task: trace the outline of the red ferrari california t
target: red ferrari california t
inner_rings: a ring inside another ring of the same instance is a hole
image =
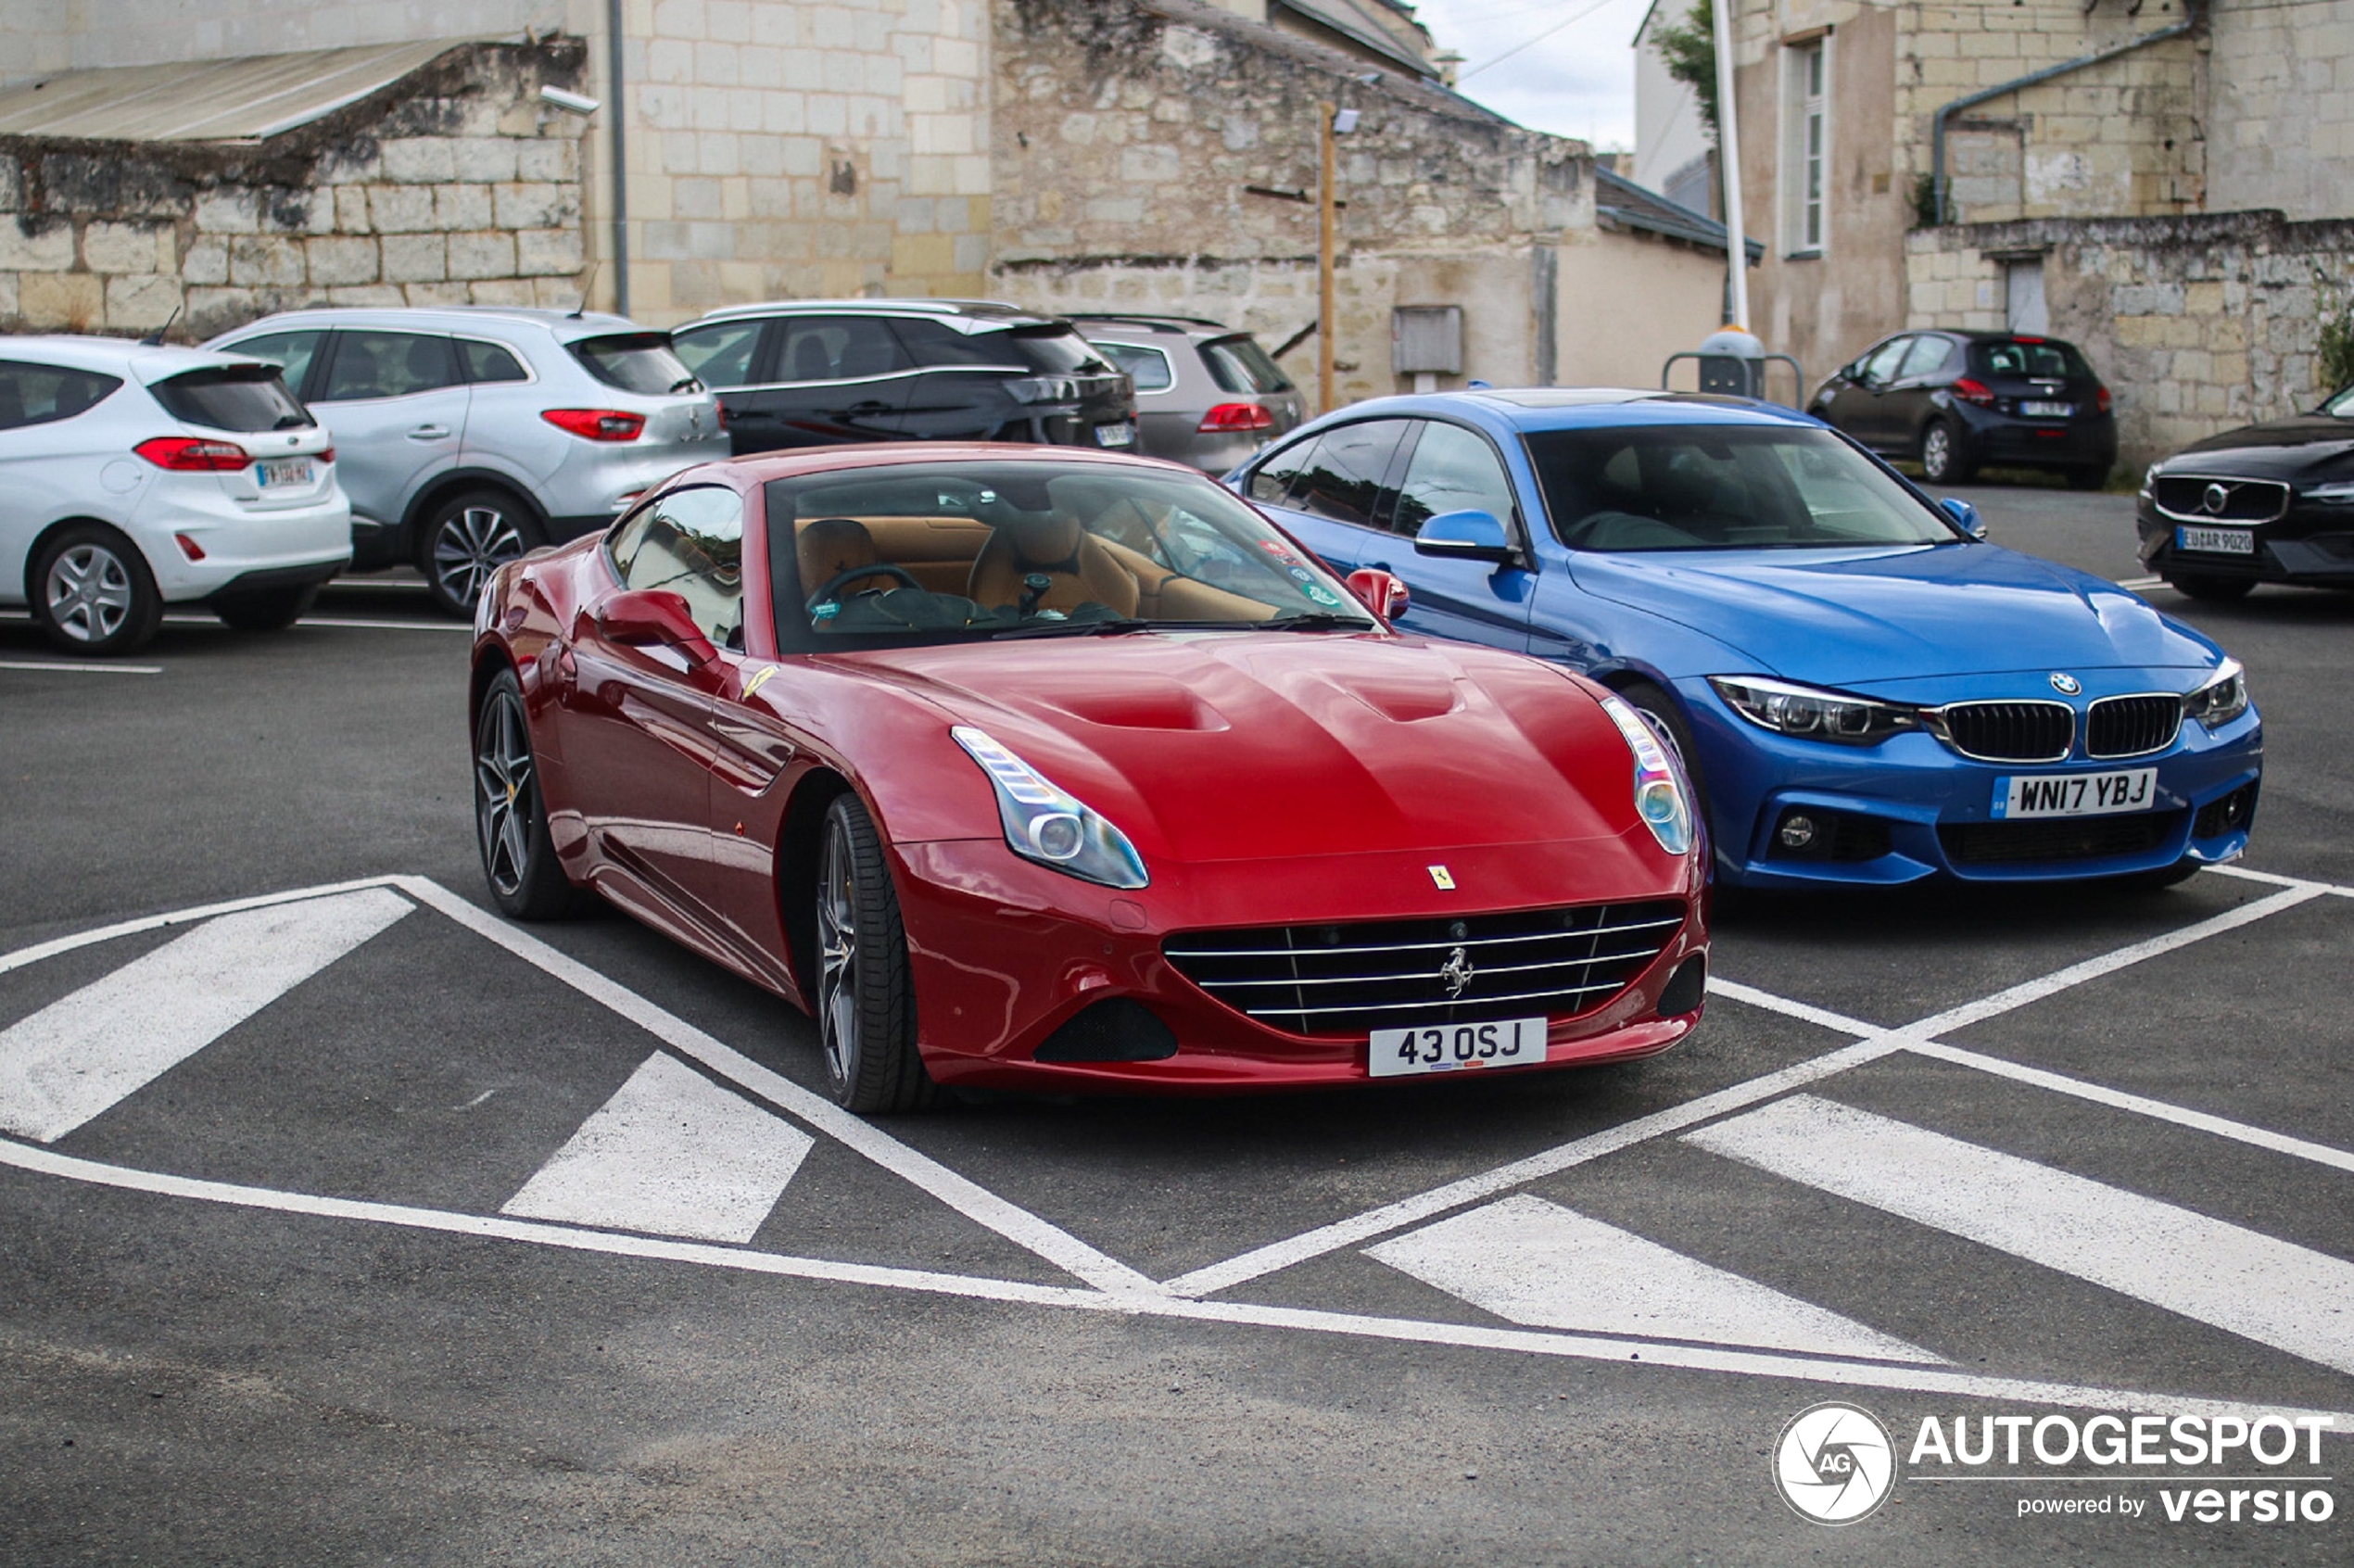
[[[494,901],[513,917],[562,915],[588,890],[814,1014],[833,1097],[861,1113],[918,1108],[946,1086],[1229,1090],[1619,1060],[1665,1050],[1697,1025],[1705,992],[1704,847],[1680,770],[1635,713],[1602,689],[1533,658],[1397,635],[1358,595],[1392,609],[1386,575],[1339,580],[1246,502],[1193,472],[1132,457],[989,447],[832,449],[705,465],[677,476],[602,533],[502,568],[479,605],[470,694],[479,846]]]

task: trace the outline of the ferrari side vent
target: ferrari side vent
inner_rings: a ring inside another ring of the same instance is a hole
[[[1684,923],[1683,904],[1662,901],[1450,917],[1176,933],[1164,940],[1164,955],[1178,971],[1214,998],[1272,1028],[1303,1035],[1362,1035],[1373,1030],[1538,1017],[1561,1018],[1594,1011],[1620,993],[1652,964]]]

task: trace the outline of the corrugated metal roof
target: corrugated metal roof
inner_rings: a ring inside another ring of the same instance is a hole
[[[70,71],[0,95],[0,133],[87,139],[143,141],[243,141],[265,139],[315,120],[401,78],[455,46],[459,41],[438,40],[215,60]]]

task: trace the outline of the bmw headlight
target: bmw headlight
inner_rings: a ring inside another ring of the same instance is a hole
[[[1634,756],[1633,797],[1638,813],[1664,851],[1679,855],[1690,851],[1694,838],[1691,812],[1678,774],[1647,722],[1628,704],[1614,696],[1602,696],[1601,704],[1620,731]]]
[[[1017,854],[1073,877],[1113,888],[1136,889],[1147,886],[1149,879],[1140,854],[1124,834],[1099,814],[1058,788],[1017,755],[977,727],[955,727],[951,737],[976,761],[993,785],[1006,843]]]
[[[2249,699],[2243,667],[2237,661],[2227,656],[2207,682],[2183,698],[2185,718],[2196,720],[2209,730],[2217,729],[2244,714],[2249,707]]]
[[[1854,745],[1875,745],[1894,733],[1919,727],[1918,715],[1909,708],[1845,694],[1759,677],[1711,677],[1709,682],[1720,697],[1747,721],[1785,735]]]

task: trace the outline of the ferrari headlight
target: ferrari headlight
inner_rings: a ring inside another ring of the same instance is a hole
[[[1918,716],[1909,708],[1831,691],[1753,677],[1711,677],[1709,682],[1722,699],[1745,719],[1780,734],[1852,745],[1875,745],[1895,732],[1919,727]]]
[[[2227,657],[2207,682],[2183,698],[2184,717],[2196,720],[2209,730],[2217,729],[2244,714],[2249,707],[2249,699],[2243,667],[2236,660]]]
[[[1113,888],[1136,889],[1148,885],[1148,875],[1139,854],[1124,834],[1099,814],[1058,788],[1017,755],[977,727],[955,727],[950,734],[989,777],[995,793],[1006,843],[1017,854],[1073,877]]]
[[[1633,795],[1638,814],[1664,850],[1679,855],[1690,851],[1694,837],[1691,812],[1678,774],[1647,722],[1629,705],[1616,697],[1603,696],[1601,702],[1627,743],[1634,759]]]

